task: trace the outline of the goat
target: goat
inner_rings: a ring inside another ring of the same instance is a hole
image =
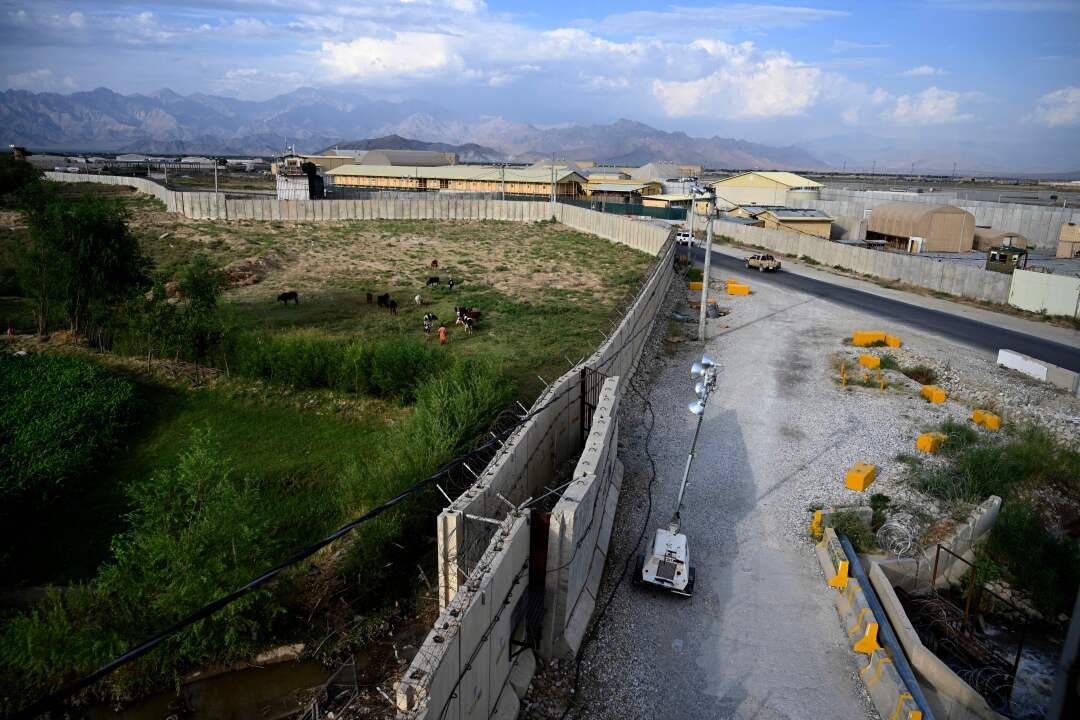
[[[414,298],[414,303],[419,306],[423,306],[423,300],[421,295],[420,294],[416,294]]]
[[[287,306],[290,300],[295,302],[297,306],[299,303],[299,297],[297,291],[287,291],[278,295],[277,300]]]
[[[426,286],[429,287],[435,285],[440,285],[440,278],[437,276],[431,276],[427,279]]]

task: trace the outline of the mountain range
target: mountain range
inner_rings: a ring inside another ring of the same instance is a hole
[[[667,132],[625,118],[611,124],[540,127],[496,117],[464,118],[430,103],[414,100],[395,102],[369,99],[348,91],[302,88],[261,102],[197,93],[185,96],[166,89],[148,94],[122,95],[106,88],[66,94],[8,90],[0,93],[0,143],[22,145],[32,149],[51,150],[177,154],[276,155],[289,144],[302,152],[313,152],[361,138],[395,136],[451,146],[463,159],[528,161],[554,155],[567,160],[586,159],[613,164],[637,164],[665,160],[723,168],[815,169],[827,165],[799,146],[777,147],[728,138],[696,138],[681,132]]]

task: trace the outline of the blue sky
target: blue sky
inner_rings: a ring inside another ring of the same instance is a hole
[[[104,86],[126,93],[168,89],[262,99],[302,86],[341,88],[381,99],[426,99],[463,117],[491,115],[538,124],[609,122],[623,116],[666,129],[779,144],[800,144],[821,150],[848,144],[853,164],[889,147],[898,158],[926,164],[949,153],[962,162],[992,164],[996,147],[1012,159],[1028,157],[1032,167],[1073,163],[1080,169],[1080,0],[917,0],[910,2],[703,3],[609,2],[573,3],[442,0],[327,2],[320,0],[173,0],[169,2],[39,2],[0,2],[0,85],[36,91],[70,92]]]

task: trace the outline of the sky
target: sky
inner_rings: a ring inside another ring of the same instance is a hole
[[[183,94],[203,92],[260,100],[303,86],[352,90],[371,98],[428,100],[463,118],[494,116],[541,125],[609,122],[626,117],[668,130],[803,147],[864,163],[869,154],[902,148],[913,162],[941,164],[948,154],[989,163],[1001,147],[1033,158],[1032,165],[1080,163],[1080,0],[913,0],[909,2],[673,3],[595,0],[588,3],[508,2],[501,0],[338,0],[201,0],[74,2],[0,0],[0,85],[8,88],[69,93],[104,86],[125,94],[169,88]]]

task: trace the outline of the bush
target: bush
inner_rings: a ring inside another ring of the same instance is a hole
[[[29,699],[91,670],[206,603],[238,587],[280,558],[286,548],[279,526],[289,520],[274,515],[258,487],[249,479],[234,477],[208,431],[197,432],[176,465],[128,488],[133,509],[129,516],[130,530],[114,539],[111,560],[90,583],[63,594],[52,593],[33,611],[13,617],[0,631],[0,697]],[[150,689],[167,681],[178,682],[186,671],[211,659],[228,662],[248,656],[270,637],[280,610],[266,588],[250,594],[207,619],[173,636],[153,653],[115,673],[91,691],[117,699]]]
[[[839,535],[846,535],[856,551],[860,553],[871,551],[875,546],[874,536],[857,513],[841,512],[835,516],[833,523],[834,531]]]
[[[924,385],[934,384],[937,380],[936,372],[930,367],[923,365],[917,365],[917,366],[901,368],[901,372],[908,377],[917,382]]]
[[[135,388],[131,381],[115,376],[97,363],[77,358],[46,354],[32,354],[21,357],[0,353],[0,387],[4,388],[4,402],[0,404],[0,444],[4,449],[4,460],[0,465],[0,499],[49,500],[66,485],[75,481],[114,444],[128,420],[134,404]]]
[[[1068,611],[1075,596],[1075,590],[1080,582],[1080,546],[1070,538],[1056,538],[1047,531],[1037,513],[1026,503],[1014,501],[1004,505],[990,533],[986,548],[987,557],[1005,568],[1005,573],[1011,584],[1029,591],[1037,608],[1051,615]]]

